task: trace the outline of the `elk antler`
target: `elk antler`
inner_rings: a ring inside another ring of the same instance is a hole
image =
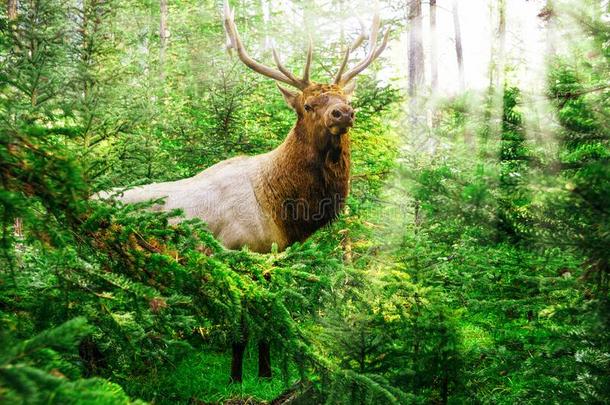
[[[369,52],[363,60],[344,74],[349,58],[351,52],[355,50],[366,38],[366,34],[362,33],[355,39],[350,47],[346,50],[344,58],[337,74],[334,79],[334,83],[343,86],[347,85],[351,80],[369,66],[384,50],[388,42],[390,30],[386,30],[381,45],[377,47],[377,37],[379,32],[380,20],[378,15],[376,14],[373,18],[369,39]],[[361,21],[359,21],[363,32],[365,30]]]
[[[235,49],[240,59],[246,66],[259,73],[270,78],[292,86],[302,90],[310,85],[309,76],[313,52],[313,46],[310,38],[308,53],[304,71],[303,78],[298,78],[284,67],[280,61],[275,49],[273,49],[273,56],[278,70],[271,68],[256,61],[249,56],[241,40],[234,21],[234,12],[229,5],[228,0],[224,1],[224,24],[226,32],[230,42],[227,47]]]
[[[350,46],[350,52],[352,52],[360,46],[368,37],[364,23],[362,19],[358,17],[358,21],[360,26],[360,32],[357,38],[355,39],[354,40]]]

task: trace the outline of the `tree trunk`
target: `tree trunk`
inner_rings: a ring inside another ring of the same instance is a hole
[[[418,94],[418,90],[423,86],[424,76],[423,61],[424,63],[422,36],[422,17],[421,0],[409,0],[408,17],[410,26],[409,33],[408,63],[409,85],[408,91],[410,97],[414,98]]]
[[[454,0],[453,5],[453,19],[454,25],[455,45],[457,61],[459,77],[460,92],[465,90],[464,66],[463,63],[463,55],[460,23],[458,9],[458,4],[457,0]]]
[[[440,389],[441,403],[443,405],[448,405],[449,387],[449,378],[448,349],[447,345],[448,341],[447,330],[445,323],[444,316],[442,312],[439,317],[440,332],[441,348],[441,385]]]
[[[555,9],[553,0],[547,0],[545,7],[541,11],[538,15],[539,18],[544,21],[546,30],[546,51],[545,49],[546,55],[547,63],[552,61],[555,56],[557,52],[557,27],[555,21]]]
[[[441,404],[444,405],[448,404],[448,379],[447,372],[445,369],[443,372],[443,376],[441,382]]]
[[[431,77],[431,85],[432,93],[436,94],[438,87],[438,53],[436,19],[437,21],[437,0],[430,0],[430,18],[429,22],[430,26],[430,42],[431,40],[430,49]]]
[[[231,371],[230,382],[235,383],[242,383],[243,379],[243,358],[247,342],[246,339],[242,341],[233,343],[232,346],[232,354]]]
[[[168,20],[168,5],[167,0],[160,0],[160,21],[159,32],[160,38],[159,61],[159,74],[161,79],[165,78],[164,77],[164,66],[166,49],[167,45],[167,41],[169,37]]]
[[[8,0],[7,3],[7,15],[9,20],[14,20],[17,18],[17,14],[18,0]]]
[[[424,62],[422,32],[422,17],[421,0],[409,0],[408,7],[409,36],[408,47],[408,83],[410,125],[413,135],[414,143],[421,145],[416,148],[425,147],[429,148],[430,138],[428,135],[428,131],[424,131],[419,128],[420,118],[422,114],[422,108],[420,104],[419,93],[424,83]]]
[[[93,40],[94,33],[89,34],[88,26],[89,24],[89,12],[86,1],[83,0],[81,5],[82,19],[82,24],[79,31],[80,31],[82,36],[81,41],[81,62],[83,67],[87,72],[90,66],[90,62],[93,57],[92,53],[93,47],[89,45],[89,41]],[[81,75],[82,81],[82,104],[86,106],[87,116],[84,120],[84,122],[93,122],[91,114],[90,95],[91,86],[93,81],[89,74]],[[83,125],[82,135],[83,141],[83,153],[86,155],[90,146],[90,125]],[[88,5],[94,13],[95,7],[91,8],[91,4]],[[94,22],[95,20],[95,16],[93,16]]]
[[[506,7],[505,0],[499,0],[498,5],[499,9],[498,10],[499,15],[498,28],[498,36],[499,48],[498,52],[496,56],[496,61],[495,84],[497,88],[503,85],[504,80],[505,62],[505,49],[506,27]]]
[[[419,314],[421,300],[416,292],[414,296],[415,302],[413,309],[413,320],[412,322],[413,344],[412,369],[414,370],[414,374],[411,381],[411,391],[416,392],[420,386],[420,375],[422,375],[422,371],[420,369],[420,343],[419,318],[420,312]],[[416,270],[419,275],[419,266],[420,265],[416,264]],[[419,279],[419,276],[416,278]]]
[[[17,16],[17,12],[18,0],[8,0],[7,5],[7,16],[10,22],[16,20]],[[14,221],[14,232],[15,236],[19,238],[23,236],[23,232],[22,219],[18,217]],[[15,24],[9,24],[9,29],[13,30]]]
[[[14,219],[14,233],[15,237],[20,238],[24,237],[23,236],[23,223],[22,218],[18,217]]]
[[[268,341],[262,340],[258,342],[258,378],[272,378],[271,361],[270,345]]]
[[[270,21],[271,13],[271,8],[268,0],[261,0],[260,2],[263,19],[263,27],[269,27],[271,23]],[[273,45],[270,35],[269,37],[269,32],[265,29],[264,44],[264,49],[267,50],[273,47]]]

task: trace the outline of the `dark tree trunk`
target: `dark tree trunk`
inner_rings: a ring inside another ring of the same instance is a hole
[[[464,92],[465,86],[463,56],[460,22],[458,10],[458,4],[457,0],[454,0],[453,5],[453,16],[455,39],[455,45],[457,61],[459,76],[459,80],[460,90]]]
[[[441,403],[444,405],[448,404],[448,378],[446,370],[445,372],[444,370],[443,375],[441,382]]]
[[[271,356],[270,345],[268,341],[261,340],[258,344],[258,374],[259,378],[272,378],[271,361]]]
[[[10,22],[16,20],[17,16],[17,12],[18,0],[7,0],[7,16]],[[22,222],[21,218],[15,218],[14,225],[14,233],[16,237],[22,237],[23,235],[22,226]],[[12,31],[14,25],[9,23],[9,26]]]
[[[441,313],[439,317],[440,331],[442,345],[441,354],[441,386],[440,388],[441,404],[446,405],[448,404],[449,388],[449,367],[448,350],[447,343],[448,345],[447,327],[445,326],[445,322],[444,315]]]
[[[243,340],[245,341],[233,343],[233,353],[231,359],[231,381],[229,382],[236,383],[240,383],[240,385],[243,380],[244,364],[244,353],[246,350],[246,345],[247,341]]]
[[[430,51],[431,75],[431,84],[432,92],[434,95],[437,91],[438,85],[438,61],[437,28],[437,0],[430,0],[430,38],[431,42]]]
[[[231,371],[230,382],[235,383],[242,383],[243,379],[243,358],[247,342],[248,341],[244,340],[240,342],[236,342],[232,344],[232,354]]]
[[[79,345],[78,349],[80,358],[82,359],[84,377],[93,377],[101,375],[103,370],[107,368],[107,363],[103,354],[96,343],[90,338],[85,338]]]

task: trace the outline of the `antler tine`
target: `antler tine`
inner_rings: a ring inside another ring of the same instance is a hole
[[[375,47],[376,46],[376,42],[380,27],[380,18],[378,14],[374,14],[371,27],[370,38],[370,45],[371,49]]]
[[[357,49],[367,38],[366,29],[363,21],[361,18],[357,18],[360,25],[360,32],[357,38],[355,38],[351,45],[347,48],[343,59],[339,69],[336,75],[334,80],[334,84],[340,84],[342,76],[345,69],[349,60],[350,53]]]
[[[360,25],[361,30],[359,35],[358,36],[352,43],[350,46],[350,52],[352,52],[358,48],[367,38],[366,29],[363,21],[361,18],[357,18]]]
[[[376,14],[373,19],[370,37],[370,47],[367,56],[361,62],[351,69],[340,78],[339,83],[341,85],[345,85],[357,75],[365,69],[380,55],[387,45],[390,31],[389,28],[385,33],[382,43],[378,48],[376,45],[377,38],[379,31],[380,20],[378,15]]]
[[[336,75],[334,80],[334,84],[339,84],[341,81],[342,75],[347,65],[349,59],[350,53],[350,48],[347,48],[343,59],[339,69]]]
[[[391,31],[388,27],[383,37],[382,44],[376,50],[374,55],[373,56],[373,61],[378,58],[383,51],[384,51],[387,45]]]
[[[309,40],[309,42],[307,55],[306,62],[303,73],[303,77],[302,80],[303,84],[308,85],[310,81],[310,69],[313,56],[313,42],[310,35]]]
[[[273,48],[272,51],[273,57],[276,64],[281,73],[285,75],[288,79],[295,83],[299,83],[299,80],[294,74],[284,67],[280,60],[275,48]]]
[[[231,43],[231,48],[235,49],[241,61],[252,70],[272,79],[276,80],[300,89],[302,90],[307,86],[290,73],[279,63],[278,64],[279,71],[273,69],[256,61],[249,56],[241,40],[234,21],[234,12],[229,5],[228,0],[225,0],[224,5],[224,26]],[[276,63],[279,62],[279,58],[276,58]],[[274,57],[277,56],[274,50]]]

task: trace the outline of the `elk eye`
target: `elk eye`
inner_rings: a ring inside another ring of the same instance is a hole
[[[305,111],[307,111],[309,112],[313,110],[312,106],[310,104],[306,104],[304,105]]]

